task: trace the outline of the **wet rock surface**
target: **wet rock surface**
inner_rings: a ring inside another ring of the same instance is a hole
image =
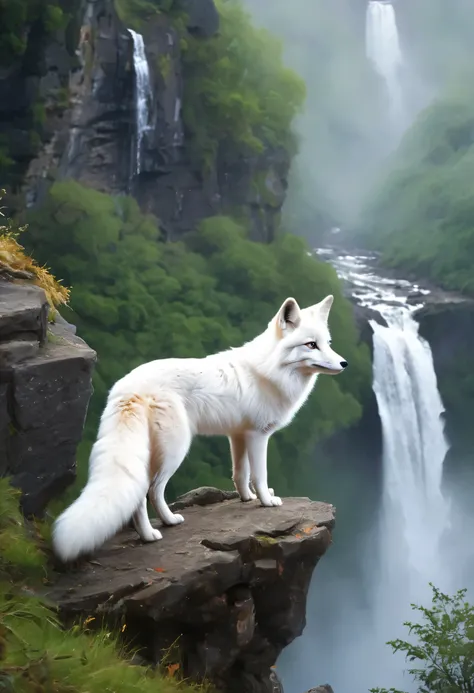
[[[336,514],[333,506],[303,498],[286,498],[280,508],[262,508],[258,502],[242,503],[239,499],[222,500],[224,496],[216,489],[204,488],[178,500],[176,507],[184,508],[185,524],[163,529],[163,540],[150,544],[142,544],[135,532],[127,530],[108,543],[91,559],[63,569],[46,595],[58,605],[65,621],[92,616],[125,626],[124,634],[141,649],[141,656],[158,665],[166,651],[167,663],[178,665],[183,675],[199,679],[206,677],[219,687],[231,693],[272,693],[281,689],[272,667],[282,649],[300,635],[305,625],[306,598],[313,570],[330,545]]]
[[[81,438],[89,399],[92,392],[91,379],[96,355],[83,341],[74,335],[69,325],[60,319],[55,323],[47,323],[48,305],[43,290],[33,285],[0,282],[0,474],[10,476],[13,484],[22,490],[21,504],[25,514],[40,516],[51,499],[59,494],[74,480],[76,448]]]

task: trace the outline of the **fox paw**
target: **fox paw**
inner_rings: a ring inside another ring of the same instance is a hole
[[[249,487],[244,490],[240,491],[239,490],[239,494],[242,502],[246,502],[253,501],[257,499],[257,495],[252,491],[250,487]]]
[[[180,524],[184,522],[184,517],[177,513],[173,513],[175,514],[171,514],[171,516],[167,517],[166,524],[170,526],[172,526]]]
[[[162,535],[160,531],[156,529],[152,529],[150,533],[145,536],[147,537],[141,537],[144,542],[152,542],[160,540],[163,538]]]
[[[267,500],[266,498],[266,502],[261,501],[263,506],[268,507],[281,506],[282,504],[282,499],[279,497],[272,495],[271,494]]]

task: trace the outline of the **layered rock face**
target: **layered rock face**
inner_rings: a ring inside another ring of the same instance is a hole
[[[420,335],[430,343],[439,388],[446,411],[445,417],[447,437],[451,445],[447,458],[447,473],[460,469],[470,470],[474,440],[474,432],[472,426],[472,400],[474,396],[474,382],[471,371],[470,363],[474,345],[474,300],[466,298],[448,295],[445,299],[441,293],[440,300],[429,303],[414,315],[420,325]]]
[[[290,156],[283,148],[268,149],[257,155],[245,155],[225,141],[217,143],[217,152],[207,166],[194,160],[190,153],[191,137],[183,123],[184,78],[181,37],[169,12],[159,12],[142,27],[149,81],[145,96],[148,121],[141,137],[140,156],[137,152],[137,76],[132,32],[119,20],[113,0],[72,0],[74,21],[52,36],[38,36],[39,28],[30,32],[32,44],[20,61],[0,74],[0,126],[0,133],[13,143],[9,156],[14,160],[13,189],[21,187],[28,206],[40,204],[52,181],[71,178],[101,191],[115,195],[130,193],[137,199],[142,209],[157,216],[167,239],[174,240],[194,229],[203,218],[219,214],[239,214],[247,219],[252,239],[266,242],[273,239],[286,193]],[[219,31],[219,15],[212,0],[180,0],[188,34],[200,40],[208,40]],[[42,123],[36,122],[31,113],[41,112]]]
[[[0,475],[11,477],[12,483],[22,490],[22,508],[25,514],[40,516],[51,499],[61,493],[75,478],[75,460],[76,448],[81,438],[89,400],[92,392],[91,380],[96,354],[73,333],[74,328],[60,319],[55,323],[48,323],[48,304],[43,290],[33,285],[12,284],[0,280]]]
[[[123,532],[110,542],[90,561],[85,561],[59,576],[47,596],[57,603],[65,620],[91,616],[120,624],[125,635],[142,648],[140,654],[146,661],[159,664],[166,653],[166,664],[195,679],[206,678],[228,693],[272,693],[282,690],[273,666],[282,649],[301,633],[304,627],[307,591],[315,565],[330,545],[335,516],[333,506],[300,498],[286,498],[280,508],[262,508],[258,502],[244,503],[216,489],[204,488],[182,497],[173,507],[185,516],[185,524],[163,530],[163,541],[143,545],[132,531]]]

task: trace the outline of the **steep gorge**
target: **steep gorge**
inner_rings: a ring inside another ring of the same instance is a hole
[[[274,238],[286,189],[292,146],[267,117],[265,138],[258,140],[248,127],[247,110],[245,84],[240,93],[226,95],[236,102],[227,104],[227,124],[219,120],[219,95],[212,93],[210,60],[219,61],[219,41],[229,41],[229,31],[238,32],[240,16],[222,4],[223,20],[212,0],[185,0],[144,5],[146,11],[131,0],[115,3],[111,0],[79,2],[60,1],[56,9],[63,14],[58,27],[50,31],[43,17],[22,28],[26,43],[22,54],[11,58],[0,73],[0,131],[1,141],[0,176],[13,192],[24,194],[29,208],[41,203],[52,181],[70,178],[113,196],[132,193],[143,211],[156,215],[167,238],[175,240],[196,227],[201,219],[218,214],[238,214],[250,225],[252,238],[268,242]],[[136,77],[133,40],[129,27],[143,33],[150,80],[149,120],[141,142],[141,167],[138,176],[135,167],[137,145],[136,112]],[[303,92],[295,76],[284,97],[288,116],[297,109]],[[215,73],[216,81],[223,82],[227,75]],[[274,52],[267,61],[278,58]]]

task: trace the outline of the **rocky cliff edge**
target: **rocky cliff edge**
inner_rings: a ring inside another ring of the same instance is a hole
[[[133,531],[124,531],[111,541],[91,560],[77,564],[58,576],[46,596],[58,605],[65,623],[81,617],[95,623],[106,621],[119,626],[147,663],[164,663],[191,679],[205,678],[229,693],[271,693],[281,690],[273,666],[282,649],[302,633],[305,623],[306,598],[313,570],[330,545],[336,514],[333,506],[303,498],[286,498],[280,508],[262,508],[258,502],[242,503],[232,494],[205,487],[180,498],[174,506],[175,510],[184,508],[185,524],[163,530],[163,541],[143,545]]]
[[[41,516],[48,502],[62,492],[75,479],[76,449],[81,437],[92,388],[91,381],[96,355],[74,332],[74,327],[58,317],[54,323],[48,321],[49,308],[44,290],[31,284],[14,284],[0,279],[0,476],[9,476],[13,484],[22,490],[22,510],[27,515]]]

